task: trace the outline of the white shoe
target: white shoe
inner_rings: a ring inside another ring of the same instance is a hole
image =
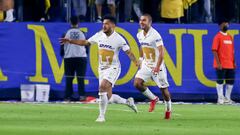
[[[134,99],[131,97],[127,99],[127,106],[130,107],[136,114],[138,111],[138,110],[134,102]]]
[[[224,98],[224,103],[227,104],[234,104],[235,102],[234,101],[230,99]]]
[[[105,122],[105,117],[103,116],[98,116],[98,119],[97,117],[96,122]]]
[[[219,97],[217,103],[218,104],[222,105],[223,103],[224,105],[224,98],[223,97]]]

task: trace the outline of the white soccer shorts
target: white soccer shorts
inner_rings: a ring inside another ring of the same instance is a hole
[[[118,79],[121,72],[121,68],[114,67],[110,67],[106,69],[103,69],[99,68],[99,86],[104,78],[105,79],[109,81],[112,85],[113,88],[115,84],[115,83]]]
[[[169,84],[167,78],[167,73],[166,68],[164,64],[161,65],[160,72],[157,74],[156,75],[152,73],[152,69],[143,63],[142,64],[141,70],[140,68],[135,77],[135,78],[139,78],[145,81],[146,82],[152,78],[155,83],[156,83],[159,88],[165,88],[169,87]]]

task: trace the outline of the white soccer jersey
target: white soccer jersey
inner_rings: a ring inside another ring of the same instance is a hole
[[[152,72],[152,68],[156,67],[159,56],[159,51],[157,47],[159,46],[163,46],[163,42],[161,37],[159,33],[153,28],[151,27],[145,37],[143,31],[143,30],[137,34],[137,37],[140,43],[141,47],[143,51],[144,58],[143,63],[141,67],[137,73],[135,77],[143,80],[146,82],[150,79],[152,78],[159,88],[165,88],[169,87],[169,84],[167,78],[167,73],[165,65],[163,61],[160,67],[160,70],[158,74],[153,74]]]
[[[147,65],[149,67],[155,67],[157,63],[159,56],[159,52],[157,47],[159,46],[163,46],[163,42],[161,37],[159,33],[153,28],[151,27],[146,35],[147,36],[144,36],[144,32],[143,30],[138,33],[137,36],[138,39],[141,46],[143,52],[143,56],[144,58],[143,63]],[[162,64],[162,66],[164,62],[163,60]]]
[[[115,31],[108,37],[104,32],[101,31],[97,33],[87,40],[92,44],[97,44],[98,46],[99,63],[99,67],[109,68],[110,67],[116,67],[120,68],[120,64],[118,56],[119,54],[120,49],[123,49],[121,50],[126,51],[130,49],[123,37]]]

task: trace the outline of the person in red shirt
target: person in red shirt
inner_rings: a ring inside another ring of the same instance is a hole
[[[235,70],[236,66],[234,54],[234,44],[232,36],[227,33],[227,32],[229,25],[228,21],[221,21],[219,24],[220,31],[216,34],[213,40],[212,49],[212,51],[214,55],[214,59],[213,66],[216,70],[217,78],[217,82],[216,86],[218,98],[218,104],[229,103],[233,103],[233,101],[231,99],[231,94],[233,87],[235,75]],[[226,87],[225,97],[223,94],[224,81],[225,81]]]

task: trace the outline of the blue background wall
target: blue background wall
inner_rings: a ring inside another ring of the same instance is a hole
[[[56,100],[63,98],[63,93],[65,86],[65,81],[63,74],[62,58],[60,56],[60,46],[58,42],[59,37],[68,30],[69,25],[65,23],[0,23],[0,99],[20,99],[20,84],[34,84],[38,83],[51,85],[51,93],[50,98]],[[170,85],[170,91],[174,100],[212,101],[216,99],[215,80],[215,71],[212,66],[213,60],[213,56],[211,50],[213,36],[218,32],[218,26],[214,24],[178,25],[174,24],[170,25],[164,24],[153,24],[153,26],[162,36],[166,50],[165,60],[168,71],[168,77]],[[119,80],[114,88],[114,92],[119,94],[124,97],[131,96],[140,99],[144,98],[133,86],[134,75],[138,69],[134,66],[130,67],[130,62],[126,54],[120,52],[120,60],[122,63],[122,71]],[[97,71],[97,61],[96,46],[89,47],[89,58],[86,79],[86,91],[88,95],[97,95],[98,88]],[[130,45],[134,53],[138,58],[138,43],[136,36],[139,28],[138,24],[126,23],[119,23],[116,31],[123,35]],[[231,24],[229,33],[234,36],[236,59],[238,65],[240,65],[240,55],[239,51],[240,35],[239,36],[240,25],[236,24]],[[101,24],[91,23],[84,23],[80,25],[81,29],[86,32],[86,37],[88,38],[101,29]],[[233,98],[240,101],[239,78],[239,68],[236,71],[236,80],[233,92]],[[151,90],[160,95],[160,92],[153,82],[149,82]]]

